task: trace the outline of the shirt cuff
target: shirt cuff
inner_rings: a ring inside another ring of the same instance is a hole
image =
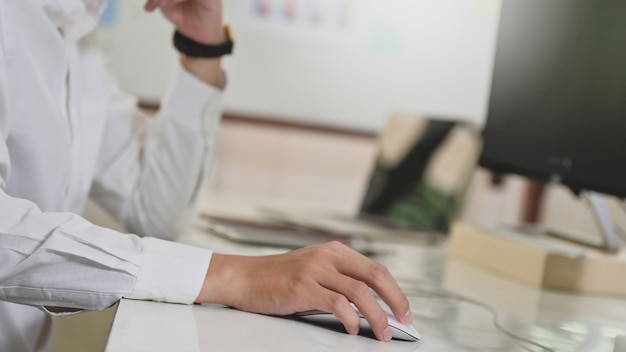
[[[177,69],[176,75],[172,85],[165,96],[160,113],[165,116],[175,116],[178,121],[186,121],[191,124],[191,128],[197,128],[199,119],[206,115],[206,109],[210,106],[221,106],[222,90],[210,85],[191,74],[179,63]]]
[[[198,296],[204,282],[212,254],[210,250],[148,237],[143,237],[144,244],[140,266],[135,287],[132,293],[124,298],[147,300],[163,301],[167,302],[189,304],[193,303]]]

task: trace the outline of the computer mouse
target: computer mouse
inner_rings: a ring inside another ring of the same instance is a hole
[[[344,330],[341,321],[336,316],[331,313],[317,310],[314,310],[295,314],[297,317],[305,321],[328,326],[332,326],[340,331]],[[387,312],[388,322],[391,331],[393,339],[408,341],[416,341],[421,339],[421,336],[413,326],[403,324],[397,321],[393,315],[393,314]],[[360,317],[360,333],[364,332],[373,335],[369,323],[355,306],[353,304],[353,307]]]

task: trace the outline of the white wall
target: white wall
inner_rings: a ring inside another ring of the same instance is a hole
[[[413,112],[465,118],[481,122],[485,116],[500,1],[494,0],[224,0],[226,21],[233,27],[236,37],[235,54],[224,61],[230,78],[225,102],[227,110],[248,115],[274,117],[324,125],[378,131],[392,112]],[[143,0],[117,1],[117,17],[113,25],[101,28],[101,40],[123,87],[147,100],[158,100],[163,93],[176,58],[170,44],[172,28],[159,14],[147,14],[142,10]],[[275,6],[290,3],[301,5],[294,19],[289,21],[270,11],[265,19],[252,16],[252,4],[260,1]],[[337,19],[313,23],[307,22],[303,8],[319,4],[321,14],[331,18],[336,3],[346,5],[345,20],[338,25]]]

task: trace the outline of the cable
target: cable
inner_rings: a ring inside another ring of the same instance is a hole
[[[492,321],[496,329],[507,336],[518,341],[523,348],[532,352],[534,351],[528,346],[524,345],[524,343],[531,345],[547,352],[556,352],[556,350],[532,340],[515,334],[511,332],[499,323],[499,314],[497,310],[490,306],[481,302],[455,294],[443,291],[444,290],[434,291],[414,287],[408,290],[404,290],[405,294],[410,297],[412,293],[423,296],[424,293],[437,297],[460,300],[480,307],[490,312],[493,318]]]

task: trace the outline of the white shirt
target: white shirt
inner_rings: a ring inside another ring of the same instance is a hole
[[[107,72],[92,34],[103,5],[100,0],[0,0],[0,351],[34,350],[45,323],[45,306],[98,310],[109,307],[122,297],[190,303],[198,296],[212,252],[154,238],[123,234],[93,225],[80,217],[87,199],[90,195],[133,233],[171,239],[180,231],[210,161],[220,117],[221,91],[200,81],[179,67],[173,84],[154,123],[138,111],[135,100],[119,91]]]

